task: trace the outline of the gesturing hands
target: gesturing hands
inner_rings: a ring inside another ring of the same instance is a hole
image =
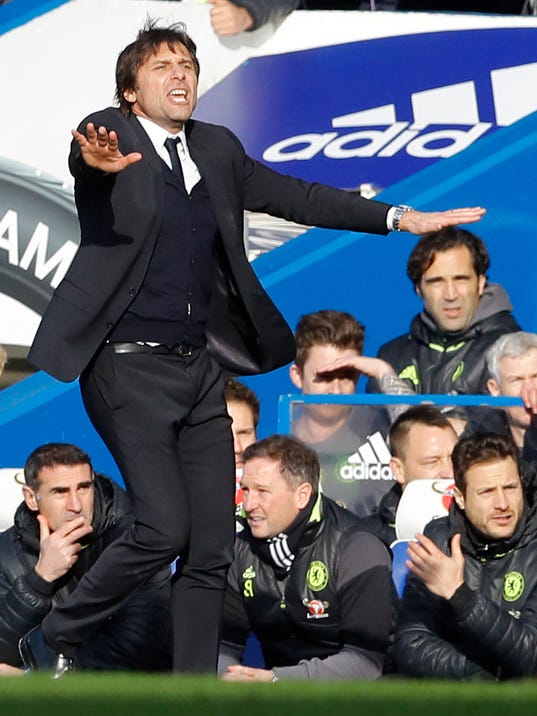
[[[92,526],[86,523],[85,518],[81,516],[66,522],[57,531],[51,532],[46,518],[39,514],[37,518],[40,529],[40,551],[38,560],[35,566],[36,573],[48,582],[52,582],[61,577],[78,561],[78,554],[82,548],[80,541],[93,530]]]
[[[455,534],[451,541],[452,557],[446,556],[428,537],[418,533],[415,541],[409,543],[408,552],[409,559],[406,564],[410,571],[422,580],[426,587],[433,593],[446,599],[450,599],[456,591],[464,582],[464,568],[465,560],[461,547],[461,534]]]
[[[141,160],[142,156],[141,152],[133,152],[125,156],[119,151],[117,134],[114,130],[108,131],[103,125],[96,129],[94,124],[90,122],[86,127],[86,136],[76,130],[72,130],[72,135],[79,144],[83,158],[87,165],[108,173],[118,173],[131,164]]]

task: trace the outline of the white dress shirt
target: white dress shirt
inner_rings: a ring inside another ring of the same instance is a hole
[[[178,155],[181,163],[186,191],[190,194],[194,186],[198,183],[201,178],[199,171],[189,152],[186,140],[184,129],[175,134],[171,134],[151,120],[144,117],[138,116],[138,119],[149,137],[157,153],[166,163],[172,169],[170,156],[164,144],[165,140],[169,137],[175,138],[179,136],[180,140],[177,144]]]

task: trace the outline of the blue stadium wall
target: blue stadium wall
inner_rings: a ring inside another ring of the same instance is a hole
[[[537,307],[533,287],[535,278],[534,199],[537,168],[537,114],[532,114],[502,129],[499,122],[465,150],[442,161],[419,162],[409,154],[373,161],[357,156],[348,163],[344,173],[334,173],[337,161],[321,151],[309,163],[274,161],[274,151],[266,156],[266,147],[293,135],[300,135],[308,124],[321,134],[329,127],[333,134],[362,126],[371,108],[384,112],[383,101],[398,109],[393,121],[417,122],[418,99],[412,106],[409,97],[421,96],[432,81],[447,87],[457,83],[467,91],[472,73],[484,54],[494,57],[493,46],[499,47],[497,66],[535,64],[537,43],[533,41],[536,28],[515,30],[521,41],[505,43],[503,30],[467,34],[463,43],[456,42],[458,54],[466,53],[461,66],[434,76],[433,60],[418,62],[426,51],[432,59],[453,49],[453,35],[444,32],[434,37],[397,38],[262,58],[244,63],[200,100],[198,117],[222,121],[238,133],[250,154],[279,170],[348,187],[368,179],[388,188],[379,197],[383,201],[408,203],[425,210],[477,204],[485,206],[489,213],[475,229],[486,241],[492,258],[489,280],[502,283],[510,295],[519,322],[526,330],[537,330]],[[351,311],[366,325],[366,352],[373,354],[381,343],[405,331],[420,305],[405,274],[405,263],[416,239],[403,233],[377,237],[348,232],[315,229],[254,261],[254,267],[267,290],[293,328],[301,314],[328,307]],[[4,466],[20,466],[30,450],[42,442],[56,440],[76,442],[94,456],[96,468],[120,479],[116,466],[84,414],[77,384],[65,385],[39,373],[0,393],[0,463]],[[278,395],[293,392],[286,367],[269,375],[245,379],[262,400],[260,436],[276,431]],[[451,125],[481,126],[499,115],[491,92],[487,91],[491,72],[497,69],[493,61],[477,73],[476,116],[450,117]],[[14,0],[0,9],[0,33],[64,3]],[[402,90],[386,89],[386,77],[393,72],[393,55],[385,53],[388,45],[415,66],[415,71],[402,73],[396,84]],[[310,107],[319,91],[331,94],[328,116],[312,113],[304,121],[304,108]],[[334,79],[346,71],[360,79],[348,102]],[[249,114],[231,114],[232,105],[248,106]],[[256,102],[246,100],[257,87],[260,96]],[[534,85],[528,82],[528,97]],[[284,89],[283,76],[290,82]]]
[[[405,201],[423,209],[446,208],[463,205],[484,205],[489,211],[476,230],[486,239],[492,258],[490,279],[502,283],[510,294],[518,320],[527,330],[537,330],[537,304],[534,291],[536,258],[534,194],[537,168],[537,114],[533,115],[482,140],[455,157],[437,164],[393,186],[378,197],[389,202]],[[264,285],[291,325],[305,312],[328,307],[344,308],[356,314],[367,326],[367,352],[374,353],[382,342],[404,331],[419,305],[404,272],[407,257],[415,241],[412,236],[394,233],[381,237],[345,232],[314,229],[254,261],[255,268]],[[3,465],[19,466],[31,448],[43,441],[67,440],[76,442],[94,455],[97,468],[117,476],[117,470],[102,443],[87,421],[82,408],[77,384],[63,385],[43,374],[38,374],[0,393],[0,430]],[[277,395],[292,392],[287,368],[247,380],[262,400],[261,436],[276,430]]]

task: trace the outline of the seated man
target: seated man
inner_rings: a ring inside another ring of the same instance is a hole
[[[225,382],[224,396],[228,413],[232,420],[232,430],[235,459],[236,488],[235,495],[235,512],[237,518],[242,514],[242,490],[240,486],[243,469],[243,454],[245,449],[256,441],[256,431],[259,419],[260,409],[260,403],[255,393],[240,381],[230,378]]]
[[[364,528],[376,535],[389,546],[396,540],[395,521],[397,509],[405,486],[415,479],[430,479],[453,478],[451,455],[457,441],[457,435],[448,418],[435,407],[429,404],[412,406],[399,416],[390,429],[389,442],[392,455],[391,466],[396,483],[382,499],[378,510],[374,515],[364,518],[361,523]]]
[[[494,396],[503,396],[522,397],[525,401],[525,406],[506,407],[503,411],[487,411],[484,422],[497,432],[509,432],[520,451],[521,458],[528,462],[537,463],[537,333],[517,332],[500,337],[487,352],[486,360],[490,377],[487,384],[490,394]]]
[[[125,492],[109,478],[94,473],[89,455],[71,444],[48,443],[35,449],[27,459],[24,469],[25,484],[23,488],[24,500],[16,511],[13,527],[0,534],[0,597],[3,606],[0,612],[0,662],[16,667],[23,665],[18,650],[18,640],[31,629],[37,626],[56,603],[63,601],[98,558],[106,546],[122,534],[132,521]],[[105,623],[100,629],[78,647],[75,663],[76,668],[98,670],[161,670],[170,665],[169,570],[160,572],[151,582],[130,597]]]
[[[321,486],[324,493],[359,516],[369,515],[378,505],[381,498],[393,484],[393,476],[389,467],[390,455],[385,439],[389,426],[389,417],[382,408],[333,404],[310,404],[305,406],[301,415],[293,422],[292,433],[316,450],[321,464]],[[290,369],[290,377],[293,383],[303,394],[326,395],[354,395],[360,371],[367,372],[361,361],[359,370],[353,362],[360,357],[363,349],[364,328],[351,314],[333,310],[323,310],[302,316],[296,327],[295,338],[297,348],[295,362]],[[363,359],[372,363],[376,359]]]
[[[226,680],[271,681],[290,679],[375,679],[380,676],[391,633],[392,595],[390,556],[386,548],[375,536],[362,531],[354,515],[319,493],[319,463],[315,452],[293,437],[275,435],[250,446],[244,453],[244,473],[242,482],[247,528],[236,536],[234,560],[228,577],[219,670]],[[240,665],[240,659],[250,630],[257,636],[268,669],[257,669]]]
[[[409,543],[409,575],[396,630],[394,653],[400,672],[406,675],[442,679],[505,679],[535,676],[537,672],[537,630],[535,616],[537,608],[537,525],[532,495],[524,495],[516,445],[510,437],[491,433],[479,433],[458,442],[452,456],[456,487],[450,516],[430,522],[424,534],[416,534],[417,541]]]
[[[413,249],[407,264],[407,273],[419,297],[423,300],[424,310],[412,320],[409,332],[381,346],[377,356],[392,366],[399,377],[406,380],[416,393],[435,394],[477,394],[486,392],[488,375],[484,358],[485,352],[499,336],[519,330],[519,326],[511,314],[512,306],[504,289],[499,284],[488,284],[486,275],[490,262],[487,250],[482,240],[472,233],[460,228],[446,228],[423,235]],[[371,381],[367,389],[378,393],[379,388],[376,381]]]

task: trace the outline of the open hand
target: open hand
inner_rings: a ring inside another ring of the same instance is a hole
[[[452,557],[447,556],[428,538],[422,534],[416,534],[416,541],[409,542],[408,553],[409,559],[406,564],[410,571],[422,580],[426,587],[433,593],[446,599],[450,599],[456,591],[464,582],[464,566],[465,560],[461,547],[461,534],[455,534],[451,541]]]
[[[142,154],[137,151],[124,156],[119,150],[117,133],[113,130],[109,131],[102,125],[97,130],[91,121],[86,127],[86,135],[76,130],[72,130],[72,135],[79,144],[82,155],[87,165],[108,173],[118,173],[131,164],[141,160]]]
[[[483,216],[486,212],[486,209],[479,207],[467,207],[447,210],[442,212],[423,212],[415,210],[405,212],[401,217],[399,224],[400,230],[419,235],[439,230],[446,227],[462,224],[474,223],[480,221]]]

